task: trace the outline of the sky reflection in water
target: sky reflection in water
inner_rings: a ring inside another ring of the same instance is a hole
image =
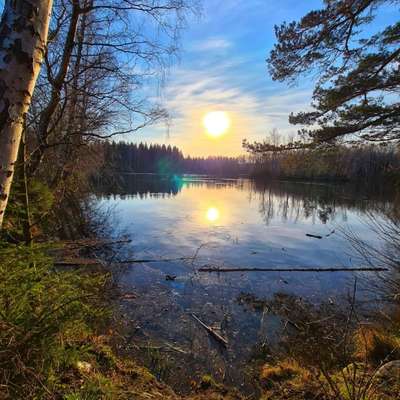
[[[199,256],[220,263],[227,263],[237,265],[270,266],[357,266],[361,261],[354,258],[352,249],[340,234],[340,230],[347,229],[359,234],[365,239],[377,244],[375,234],[366,227],[367,212],[379,208],[391,206],[389,202],[369,198],[364,194],[354,195],[348,188],[300,183],[283,183],[256,187],[249,181],[231,181],[193,180],[186,178],[177,183],[172,181],[169,186],[164,182],[157,187],[154,182],[146,188],[142,178],[135,177],[125,189],[126,194],[111,196],[102,199],[103,205],[116,207],[115,227],[132,235],[135,254],[150,253],[154,256],[192,256],[199,246],[203,245]],[[307,237],[306,233],[324,236],[321,241]]]
[[[391,209],[390,199],[378,193],[367,194],[350,187],[300,183],[272,183],[268,185],[256,184],[247,180],[213,180],[196,177],[172,179],[131,175],[123,177],[123,186],[100,199],[102,206],[115,208],[113,224],[116,232],[128,233],[134,239],[129,250],[137,258],[168,258],[197,256],[194,262],[177,262],[142,264],[129,268],[120,276],[120,284],[127,291],[133,291],[138,295],[137,299],[124,305],[135,340],[175,343],[189,353],[185,368],[192,373],[220,375],[237,384],[243,379],[242,368],[249,358],[255,345],[267,337],[272,340],[276,333],[277,317],[269,316],[260,320],[260,315],[246,309],[237,299],[244,293],[263,299],[271,299],[277,292],[300,296],[315,304],[323,301],[340,302],[351,292],[354,281],[354,273],[242,273],[218,274],[196,273],[197,268],[204,265],[239,267],[305,267],[360,266],[363,262],[356,257],[349,243],[340,232],[344,229],[360,236],[374,246],[380,246],[379,240],[367,224],[370,213],[382,217],[382,210]],[[208,337],[189,316],[193,311],[208,323],[220,325],[232,346],[227,354],[221,353]],[[373,279],[373,274],[359,273],[359,281]],[[166,275],[177,276],[175,281],[166,281]],[[319,239],[307,237],[306,233],[323,236]],[[181,382],[171,382],[180,387],[185,385],[183,377]]]

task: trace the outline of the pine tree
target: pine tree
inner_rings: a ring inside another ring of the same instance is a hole
[[[305,75],[316,74],[319,78],[314,90],[312,106],[313,110],[290,115],[289,120],[291,124],[306,126],[298,132],[310,147],[342,141],[397,142],[400,138],[400,104],[399,100],[400,78],[400,22],[395,23],[374,34],[372,25],[378,13],[385,7],[392,7],[393,12],[399,16],[399,0],[324,0],[324,8],[310,12],[297,22],[285,23],[275,27],[277,42],[268,59],[268,66],[273,79],[279,81],[292,82]],[[283,148],[295,148],[304,146],[304,142],[300,141],[281,146],[277,146],[265,143],[245,144],[248,149],[258,152]]]

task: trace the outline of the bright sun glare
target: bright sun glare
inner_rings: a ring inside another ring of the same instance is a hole
[[[217,221],[219,218],[220,214],[218,209],[214,207],[209,207],[207,211],[206,217],[208,221],[213,222]]]
[[[229,129],[230,125],[230,121],[229,117],[227,113],[222,111],[214,111],[208,113],[204,116],[203,123],[206,129],[208,135],[215,138],[219,137],[225,133]]]

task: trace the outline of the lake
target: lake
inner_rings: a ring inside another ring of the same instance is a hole
[[[296,182],[257,183],[246,179],[219,179],[199,176],[167,177],[131,174],[120,177],[121,183],[112,190],[103,188],[103,194],[98,197],[102,208],[112,210],[112,224],[115,235],[127,234],[133,241],[124,251],[124,257],[157,261],[137,263],[122,269],[117,281],[126,296],[122,303],[126,330],[129,334],[127,349],[139,355],[158,377],[172,383],[177,390],[185,391],[190,385],[190,377],[210,374],[217,379],[251,391],[251,372],[248,367],[260,344],[274,346],[282,332],[282,319],[275,313],[271,313],[259,304],[280,295],[293,296],[316,305],[326,302],[335,305],[345,302],[352,290],[357,275],[359,289],[358,296],[365,301],[374,295],[366,289],[368,283],[376,279],[376,272],[232,272],[220,273],[198,272],[201,267],[226,268],[352,268],[365,266],[365,262],[355,250],[349,237],[359,237],[373,247],[380,248],[383,244],[370,224],[371,218],[383,219],[392,206],[391,196],[384,191],[366,192],[351,185]],[[196,320],[194,315],[229,342],[226,349]]]

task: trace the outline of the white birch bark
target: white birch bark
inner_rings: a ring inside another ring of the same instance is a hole
[[[0,24],[0,231],[2,226],[5,212],[9,197],[24,121],[30,105],[33,92],[40,69],[46,47],[49,24],[52,5],[52,0],[5,0],[4,9]]]

